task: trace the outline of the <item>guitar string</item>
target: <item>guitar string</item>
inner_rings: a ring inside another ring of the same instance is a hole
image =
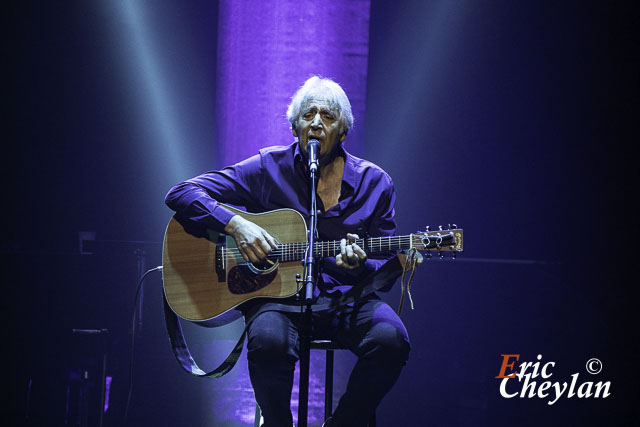
[[[373,249],[380,248],[386,246],[388,247],[405,243],[411,240],[410,236],[395,236],[391,238],[371,238],[374,239],[379,239],[377,243],[370,244],[369,247]],[[278,246],[272,253],[276,252],[281,249],[285,251],[295,248],[295,250],[305,250],[308,245],[307,243],[296,242],[294,243],[285,243]],[[326,242],[318,243],[319,251],[330,250],[332,249],[337,250],[340,246],[339,240],[334,242]],[[235,251],[239,251],[239,249],[234,247],[226,249],[230,252]],[[382,243],[382,239],[389,239],[389,243]],[[361,239],[355,242],[364,245]]]
[[[404,236],[386,236],[369,238],[370,243],[369,246],[370,250],[395,249],[400,249],[400,246],[407,243],[411,244],[411,234]],[[295,258],[304,252],[309,244],[295,241],[295,243],[285,243],[280,245],[269,254],[267,258],[281,258],[296,260],[301,258]],[[326,250],[328,256],[332,251],[335,252],[339,251],[340,245],[340,241],[329,241],[327,242],[319,242],[317,252],[323,255]],[[225,256],[227,260],[240,258],[241,254],[239,248],[227,248],[225,251]],[[359,239],[355,242],[361,244],[358,246],[365,246],[364,239]]]

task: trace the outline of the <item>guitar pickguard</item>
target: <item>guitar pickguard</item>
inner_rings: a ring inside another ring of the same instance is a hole
[[[251,293],[263,288],[273,281],[278,273],[277,267],[270,272],[261,274],[257,274],[245,264],[232,267],[228,274],[228,290],[233,294],[239,295]]]

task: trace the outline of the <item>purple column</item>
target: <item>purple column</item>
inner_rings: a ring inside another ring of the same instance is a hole
[[[217,166],[222,167],[234,163],[257,153],[260,147],[289,144],[294,140],[285,115],[290,98],[298,87],[312,74],[331,78],[341,84],[351,101],[355,124],[345,143],[348,150],[357,156],[363,153],[365,99],[368,51],[370,0],[331,0],[320,2],[303,2],[296,0],[265,2],[242,0],[220,0],[218,16],[218,67],[216,79],[216,141],[218,152]],[[222,403],[219,399],[215,399],[216,417],[232,418],[239,422],[250,423],[253,417],[254,399],[250,389],[238,388],[238,384],[248,384],[248,375],[246,364],[235,368],[234,388],[226,390],[236,397],[232,405]],[[323,354],[312,354],[309,422],[322,423],[323,391],[322,383],[324,374]],[[351,354],[339,355],[336,365],[336,392],[343,390],[354,358]],[[297,416],[298,373],[296,372],[292,401],[293,418]]]
[[[357,155],[362,154],[364,131],[360,128],[364,122],[368,48],[369,0],[302,2],[298,0],[284,0],[273,2],[262,2],[243,0],[221,0],[219,4],[218,43],[218,61],[216,107],[217,139],[220,167],[231,164],[257,153],[258,149],[271,145],[284,145],[294,141],[285,114],[290,96],[309,77],[315,74],[331,78],[342,85],[350,99],[355,119],[355,127],[349,134],[345,143],[349,151]]]

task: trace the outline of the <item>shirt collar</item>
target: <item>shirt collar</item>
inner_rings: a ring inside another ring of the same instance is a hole
[[[343,175],[342,182],[348,185],[353,189],[357,188],[356,187],[356,172],[355,157],[346,151],[342,142],[338,148],[340,156],[341,154],[345,159],[345,167]],[[294,150],[294,163],[299,163],[303,166],[305,166],[303,157],[301,153],[300,146],[299,142],[294,142],[295,147]]]

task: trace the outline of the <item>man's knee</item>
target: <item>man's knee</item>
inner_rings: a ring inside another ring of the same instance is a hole
[[[398,329],[392,325],[382,323],[375,326],[372,331],[371,338],[365,345],[365,356],[380,358],[392,362],[396,362],[404,365],[408,359],[410,350],[410,345],[408,339],[403,330]]]
[[[296,335],[289,326],[287,320],[282,313],[277,313],[268,312],[260,315],[254,320],[250,328],[249,337],[247,344],[247,356],[250,361],[254,362],[293,361],[297,360],[297,354],[295,349],[296,341]]]

